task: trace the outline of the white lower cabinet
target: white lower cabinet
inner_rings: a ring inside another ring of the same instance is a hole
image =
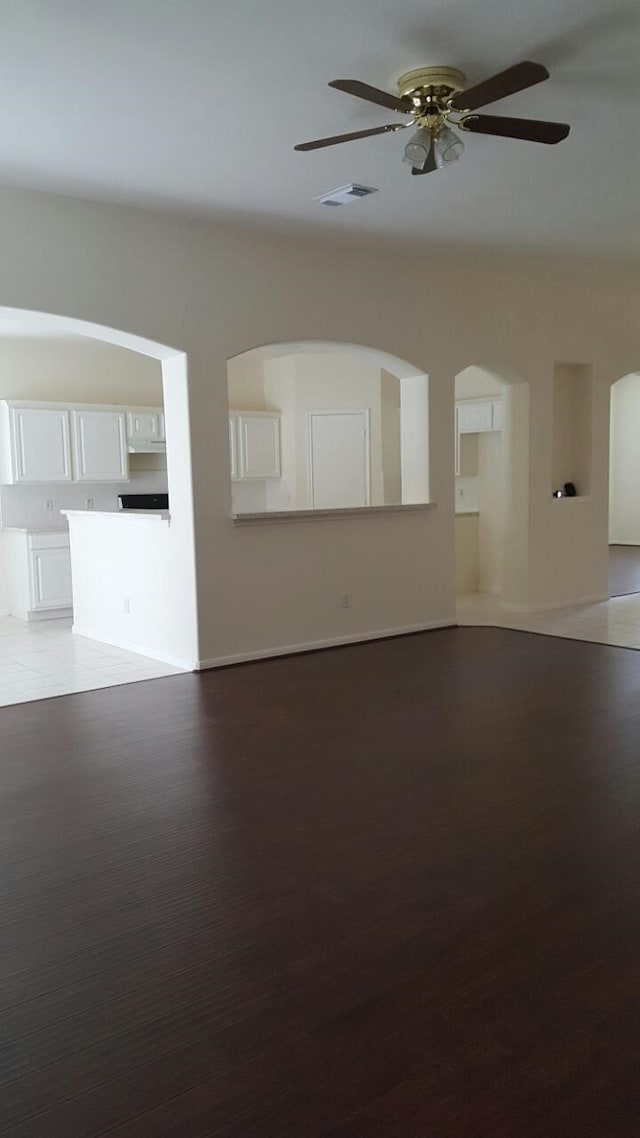
[[[33,612],[47,609],[69,607],[72,603],[71,560],[69,546],[60,548],[31,549],[29,554],[31,577],[31,605]]]
[[[20,531],[5,530],[1,533],[7,581],[8,604],[10,615],[28,621],[59,617],[70,614],[72,610],[72,583],[69,538],[67,533],[32,533]]]

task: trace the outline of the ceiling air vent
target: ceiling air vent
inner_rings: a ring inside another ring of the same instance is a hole
[[[334,207],[343,205],[366,197],[377,192],[377,188],[351,183],[346,185],[314,198],[313,200],[325,205]]]

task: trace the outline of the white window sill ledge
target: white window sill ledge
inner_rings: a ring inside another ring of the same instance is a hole
[[[230,515],[234,526],[284,524],[293,524],[303,522],[320,522],[328,520],[379,517],[379,516],[424,513],[434,509],[437,503],[421,503],[318,510],[299,510],[236,514]]]

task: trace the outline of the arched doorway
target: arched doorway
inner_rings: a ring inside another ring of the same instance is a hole
[[[610,409],[609,502],[609,596],[614,597],[640,593],[640,448],[637,441],[640,437],[640,373],[634,372],[622,377],[611,386]]]
[[[42,537],[32,541],[32,535],[52,532],[51,580],[69,579],[64,560],[76,561],[73,578],[74,649],[59,637],[59,677],[53,668],[32,698],[75,690],[79,637],[91,640],[83,656],[109,657],[98,644],[111,645],[113,660],[126,658],[132,666],[123,682],[198,666],[195,568],[186,355],[177,349],[126,332],[63,316],[2,307],[0,311],[0,346],[5,364],[0,382],[3,415],[9,428],[18,413],[49,411],[59,416],[71,460],[65,479],[5,476],[0,491],[3,530],[0,535],[0,607],[6,612],[16,608],[14,592],[8,598],[8,587],[17,572],[39,573],[43,567]],[[94,476],[80,467],[81,416],[95,424],[100,413],[121,429],[122,485],[115,474]],[[118,493],[155,488],[168,491],[172,512],[156,529],[145,534],[133,519],[117,513]],[[137,404],[155,405],[166,425],[166,444],[145,452],[129,438],[128,409]],[[63,609],[39,595],[37,605],[18,602],[28,611],[19,618],[43,639],[47,618],[56,618]],[[74,546],[71,515],[92,518],[92,530],[84,544],[93,556],[85,558]],[[70,366],[75,351],[84,366]],[[20,540],[25,554],[15,552]]]
[[[512,369],[483,365],[470,365],[457,373],[455,380],[455,492],[456,514],[456,587],[459,623],[474,622],[483,613],[490,614],[502,608],[517,609],[527,607],[528,591],[529,404],[529,385],[522,375]]]

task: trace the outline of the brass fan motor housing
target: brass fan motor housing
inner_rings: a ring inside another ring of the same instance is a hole
[[[416,114],[420,117],[427,115],[432,116],[444,114],[448,109],[448,100],[459,91],[464,89],[466,81],[465,75],[457,69],[449,67],[422,67],[403,74],[398,81],[398,90],[400,97],[412,99]]]

